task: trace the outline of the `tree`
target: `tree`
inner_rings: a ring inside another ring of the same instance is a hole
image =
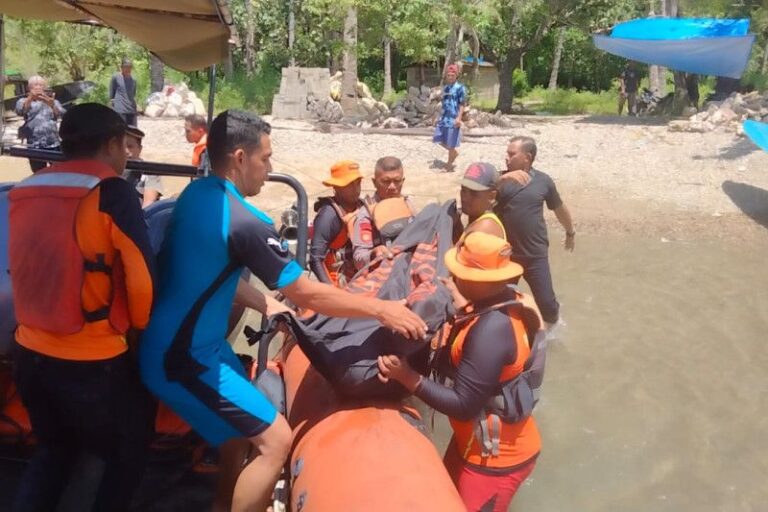
[[[356,85],[358,81],[357,70],[357,39],[358,34],[357,11],[357,6],[351,3],[347,8],[344,24],[344,52],[342,68],[343,73],[342,84],[342,95],[341,104],[344,111],[348,114],[357,110],[356,92]]]
[[[157,92],[162,90],[164,86],[164,63],[153,54],[150,57],[150,77],[151,81],[150,92]]]
[[[20,27],[27,46],[38,54],[42,61],[39,72],[51,78],[63,75],[72,80],[83,80],[92,73],[100,72],[106,69],[117,69],[123,56],[138,56],[146,52],[142,48],[109,29],[60,22],[56,23],[33,21],[20,21]]]
[[[552,70],[548,87],[549,90],[557,90],[557,82],[560,68],[560,64],[565,40],[566,28],[564,27],[559,27],[557,35],[557,40],[553,59]]]

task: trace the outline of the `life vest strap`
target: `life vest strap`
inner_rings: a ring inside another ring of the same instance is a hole
[[[87,272],[100,272],[108,274],[112,274],[112,267],[106,264],[105,260],[105,256],[102,252],[96,255],[96,261],[92,261],[84,258],[84,270]]]
[[[93,311],[89,311],[83,310],[83,317],[87,323],[92,323],[98,321],[105,320],[109,318],[110,310],[110,306],[106,306]]]

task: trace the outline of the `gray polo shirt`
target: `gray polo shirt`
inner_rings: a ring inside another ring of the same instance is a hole
[[[136,83],[132,76],[126,77],[121,73],[116,73],[112,78],[110,82],[110,99],[113,100],[113,107],[115,111],[121,114],[137,114],[136,99]]]
[[[534,257],[547,256],[549,243],[546,224],[543,211],[544,203],[551,210],[555,210],[563,204],[553,180],[546,174],[536,169],[530,169],[531,181],[524,187],[513,181],[503,181],[498,194],[497,205],[494,211],[502,221],[509,241],[515,256]]]

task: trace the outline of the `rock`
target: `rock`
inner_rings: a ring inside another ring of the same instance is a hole
[[[366,99],[372,99],[373,97],[368,86],[364,83],[358,81],[355,87],[355,91],[358,97]]]
[[[409,99],[411,99],[418,98],[420,94],[420,89],[414,86],[410,86],[408,90],[408,95]]]
[[[420,89],[422,95],[426,96],[427,98],[430,96],[432,89],[429,87],[425,85],[422,85]]]
[[[375,103],[379,111],[384,115],[389,115],[390,111],[389,107],[383,102],[379,101]]]
[[[423,114],[428,114],[432,112],[432,108],[429,104],[424,102],[419,99],[413,99],[412,102],[415,109],[419,112]]]
[[[680,120],[673,120],[668,123],[668,130],[672,132],[685,132],[692,122]]]
[[[401,129],[408,128],[408,124],[404,121],[395,117],[389,117],[382,123],[382,127],[386,129]]]
[[[363,98],[359,100],[360,106],[361,104],[368,114],[378,114],[379,112],[378,108],[376,104],[376,101],[371,98]]]
[[[697,115],[697,109],[694,107],[685,107],[687,108],[683,109],[682,116],[690,118],[696,115]]]

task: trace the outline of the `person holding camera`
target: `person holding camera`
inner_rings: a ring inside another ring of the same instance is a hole
[[[26,140],[27,146],[32,149],[41,149],[55,151],[60,150],[60,140],[58,132],[58,121],[66,111],[55,97],[55,92],[46,89],[47,81],[38,74],[28,79],[28,92],[27,96],[18,100],[16,106],[16,113],[24,118],[24,123],[19,129],[19,138]],[[30,166],[33,173],[47,166],[49,162],[30,159]]]

